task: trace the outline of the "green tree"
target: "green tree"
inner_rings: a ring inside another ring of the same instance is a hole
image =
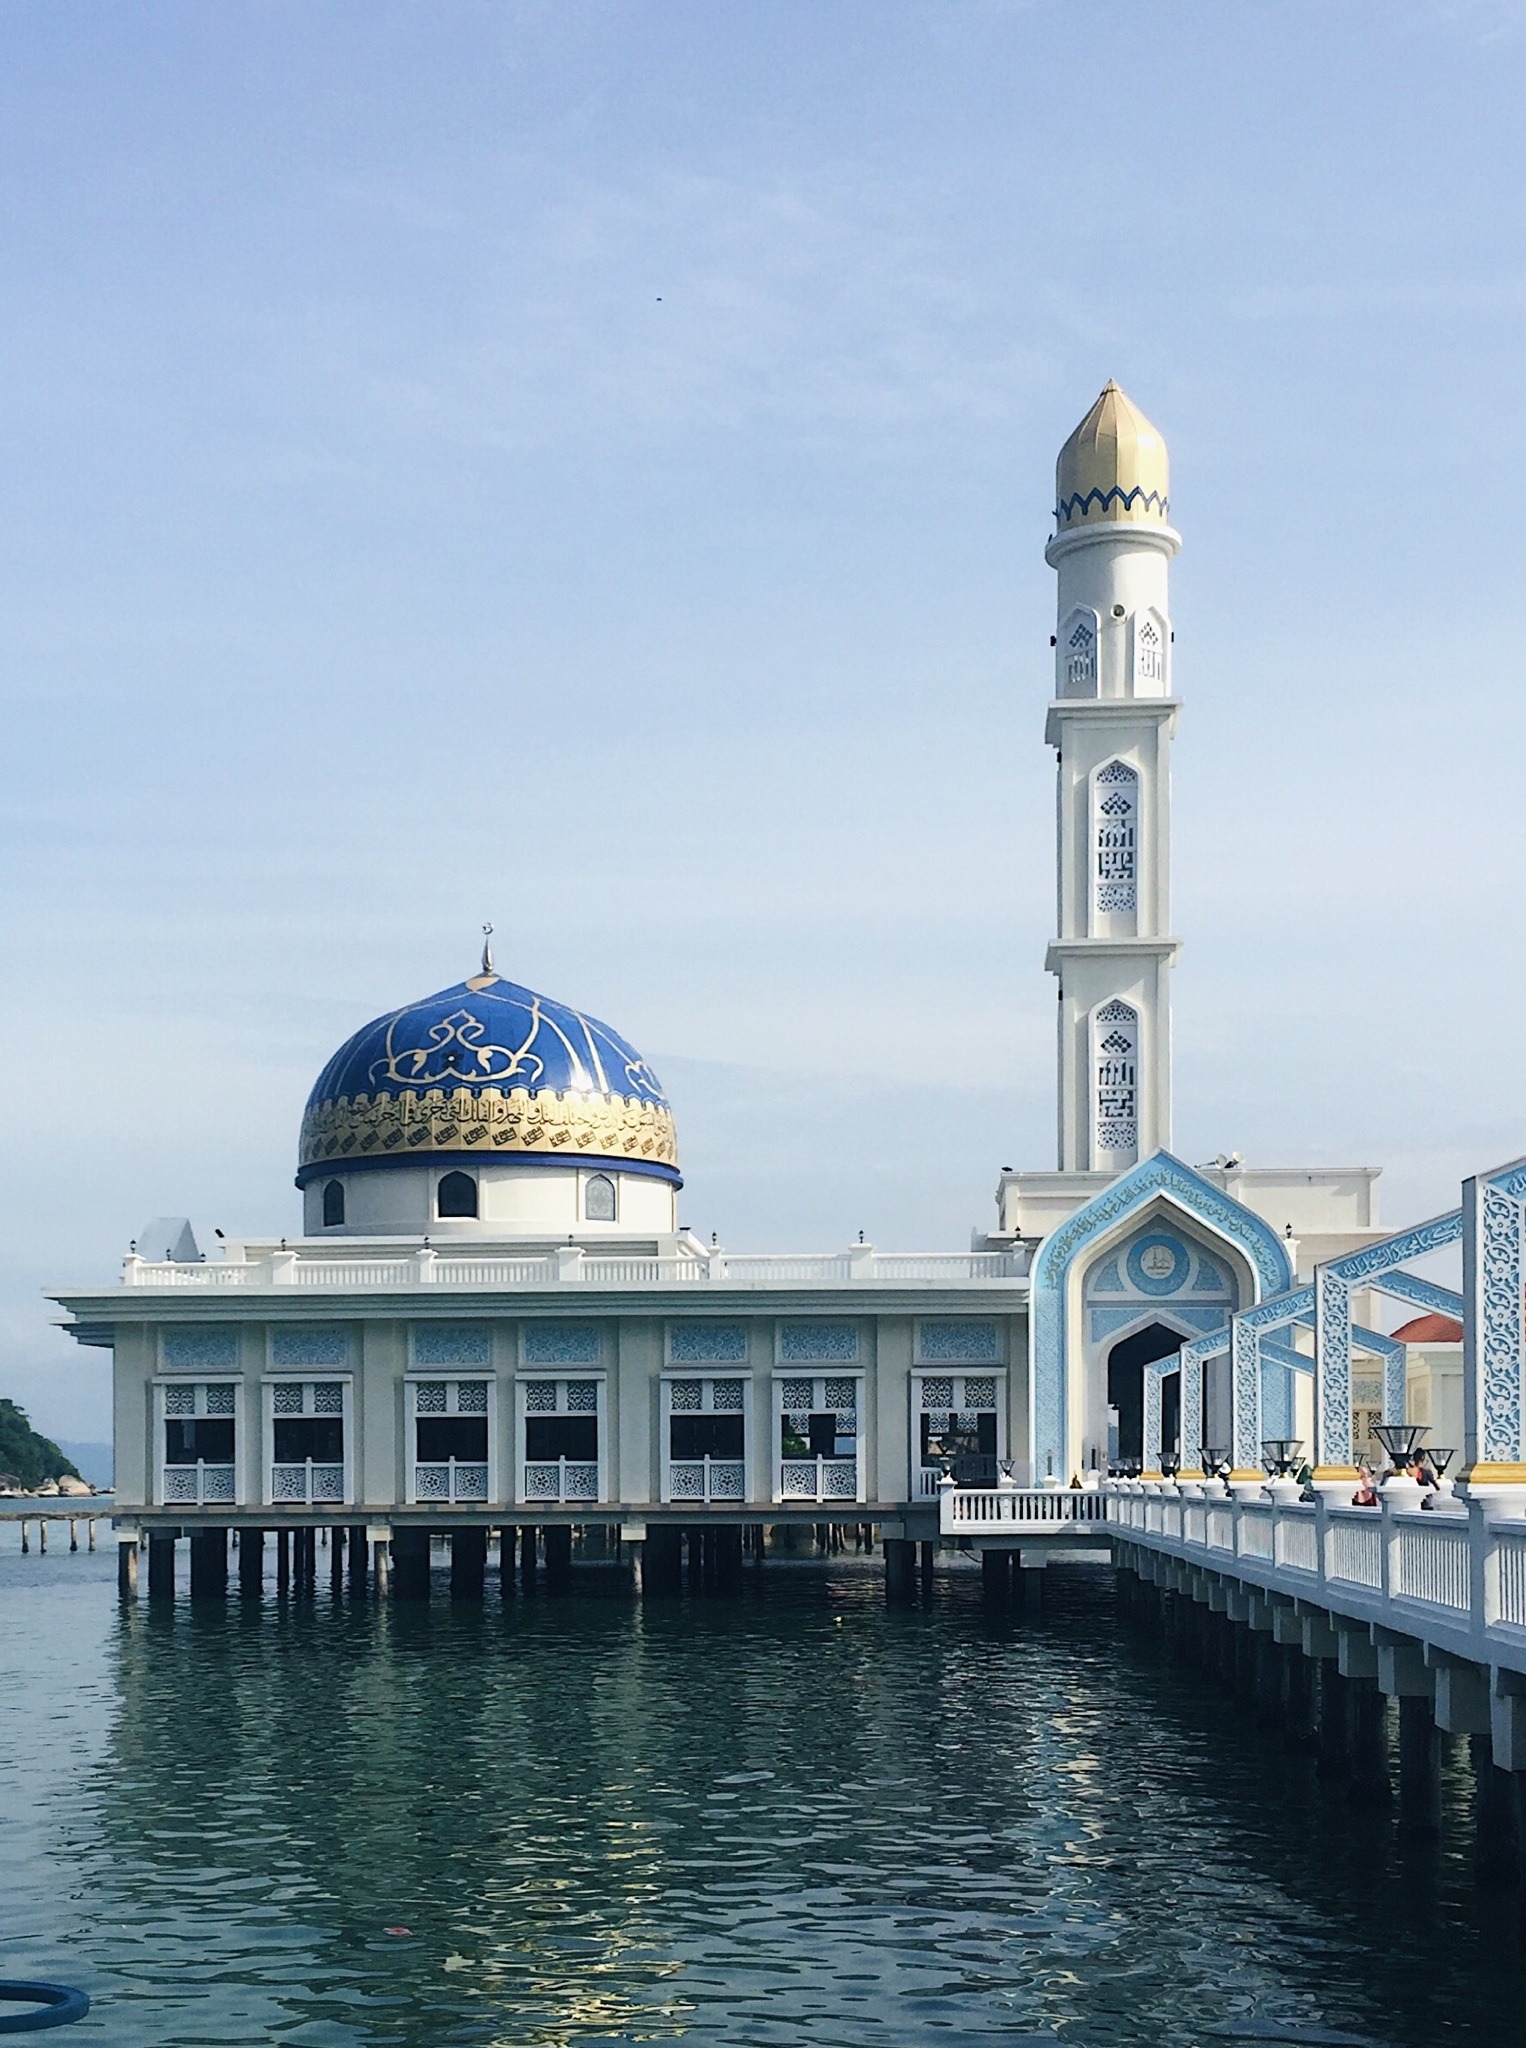
[[[34,1488],[46,1481],[67,1475],[79,1477],[77,1470],[55,1443],[34,1431],[25,1412],[11,1400],[0,1396],[0,1473],[14,1475],[24,1487]]]

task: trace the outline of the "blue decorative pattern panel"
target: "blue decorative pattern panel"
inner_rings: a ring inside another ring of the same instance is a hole
[[[925,1321],[919,1324],[917,1357],[921,1363],[990,1363],[1000,1361],[1000,1346],[997,1325],[992,1321],[960,1319],[943,1321]]]
[[[489,1366],[492,1361],[491,1327],[487,1324],[449,1325],[416,1325],[411,1332],[413,1364],[421,1366]]]
[[[859,1355],[859,1332],[856,1324],[849,1322],[784,1322],[779,1325],[779,1358],[783,1363],[814,1362],[843,1363],[856,1361]]]
[[[523,1356],[526,1364],[536,1366],[596,1366],[601,1358],[600,1335],[597,1325],[551,1322],[526,1324],[523,1330]]]
[[[739,1322],[685,1322],[669,1325],[667,1338],[669,1362],[674,1364],[709,1363],[741,1364],[747,1361],[748,1351],[746,1326]]]
[[[344,1367],[349,1361],[348,1333],[342,1328],[320,1325],[311,1327],[275,1328],[271,1332],[270,1353],[272,1365],[278,1367]]]
[[[164,1367],[176,1369],[235,1370],[238,1365],[238,1333],[235,1327],[201,1326],[165,1329],[161,1341],[161,1356]]]

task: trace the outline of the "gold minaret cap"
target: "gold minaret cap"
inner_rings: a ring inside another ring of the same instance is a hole
[[[1164,438],[1111,379],[1092,407],[1064,444],[1058,459],[1056,477],[1056,520],[1058,533],[1111,523],[1167,525],[1169,512],[1169,464]]]

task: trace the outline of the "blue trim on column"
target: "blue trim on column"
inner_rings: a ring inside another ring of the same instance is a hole
[[[1029,1325],[1034,1481],[1043,1479],[1049,1459],[1062,1482],[1070,1471],[1071,1449],[1066,1436],[1066,1363],[1069,1339],[1065,1299],[1066,1281],[1072,1266],[1101,1239],[1129,1223],[1153,1201],[1164,1196],[1189,1220],[1233,1246],[1244,1256],[1254,1273],[1258,1298],[1287,1290],[1292,1277],[1285,1248],[1271,1226],[1167,1151],[1159,1151],[1134,1166],[1077,1211],[1044,1241],[1033,1263]]]

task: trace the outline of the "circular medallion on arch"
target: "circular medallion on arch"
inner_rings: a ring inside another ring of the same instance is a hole
[[[1142,1294],[1159,1297],[1176,1293],[1185,1285],[1190,1268],[1190,1259],[1186,1246],[1177,1238],[1161,1231],[1141,1237],[1131,1246],[1125,1262],[1129,1278]]]

